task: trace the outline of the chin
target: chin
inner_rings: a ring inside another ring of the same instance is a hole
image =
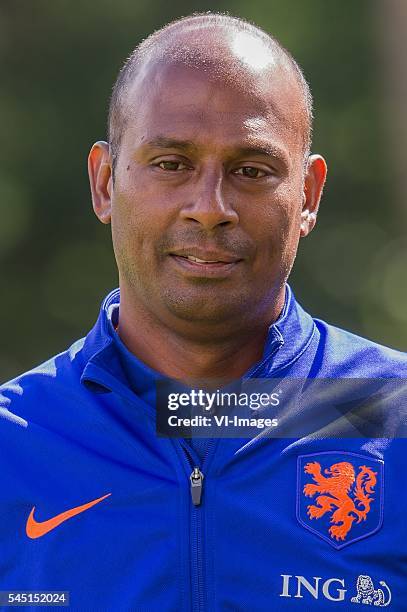
[[[227,322],[236,317],[241,320],[250,305],[244,307],[241,301],[232,299],[226,292],[222,292],[222,295],[210,296],[195,296],[179,294],[175,294],[172,292],[166,294],[163,301],[168,310],[178,318],[187,321],[204,324],[217,324]]]

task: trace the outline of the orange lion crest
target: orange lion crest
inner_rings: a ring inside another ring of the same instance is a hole
[[[316,497],[313,505],[307,505],[307,513],[310,519],[318,519],[328,513],[332,513],[330,521],[331,525],[328,530],[331,538],[337,541],[343,541],[351,529],[354,522],[359,523],[366,520],[374,498],[372,494],[377,481],[376,477],[377,473],[365,465],[359,466],[359,473],[355,476],[355,470],[352,464],[346,461],[335,463],[324,470],[325,476],[321,472],[321,464],[315,461],[307,463],[304,467],[304,472],[312,476],[314,483],[304,484],[303,493],[308,497]]]

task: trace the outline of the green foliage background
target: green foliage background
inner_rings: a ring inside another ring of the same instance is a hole
[[[213,3],[157,0],[153,3],[124,0],[83,0],[79,2],[64,0],[3,0],[0,6],[0,107],[1,127],[0,168],[0,237],[1,317],[0,380],[4,380],[64,349],[75,339],[85,334],[97,317],[100,301],[117,282],[109,229],[98,223],[92,212],[86,172],[86,157],[92,142],[105,137],[106,112],[111,86],[123,61],[141,39],[170,20],[195,11],[221,10],[253,20],[276,36],[297,58],[312,86],[315,99],[315,125],[314,150],[325,155],[329,165],[328,182],[316,231],[302,242],[291,282],[298,298],[314,315],[386,344],[405,349],[407,344],[405,267],[407,259],[399,210],[393,187],[391,155],[386,147],[387,118],[383,112],[379,69],[378,24],[374,17],[374,3],[369,0],[330,2],[323,0],[255,0],[251,3],[235,0]]]

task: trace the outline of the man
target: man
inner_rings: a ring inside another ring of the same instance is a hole
[[[310,154],[312,106],[308,86],[296,62],[279,43],[254,26],[234,17],[206,14],[182,19],[153,34],[136,49],[121,71],[113,91],[109,120],[109,143],[96,142],[88,158],[94,211],[101,222],[110,223],[121,288],[105,298],[97,323],[87,337],[47,363],[1,387],[1,460],[0,591],[70,592],[70,606],[76,610],[351,610],[359,603],[405,609],[406,525],[403,521],[406,488],[402,462],[403,440],[306,436],[290,439],[209,437],[190,440],[155,435],[155,383],[165,377],[187,385],[192,380],[227,385],[239,379],[364,378],[401,378],[407,374],[407,356],[313,319],[302,310],[287,283],[300,240],[314,228],[327,168],[322,156]]]

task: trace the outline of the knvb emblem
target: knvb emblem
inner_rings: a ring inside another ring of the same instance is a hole
[[[384,463],[380,460],[349,452],[340,452],[331,451],[315,454],[298,456],[297,495],[297,518],[300,524],[338,549],[372,534],[380,529],[383,519]]]

